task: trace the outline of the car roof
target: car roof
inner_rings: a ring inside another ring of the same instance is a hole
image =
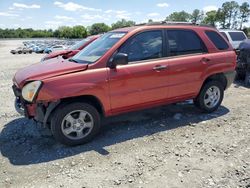
[[[143,29],[147,30],[148,29],[169,29],[173,28],[180,29],[199,29],[208,30],[206,29],[218,30],[215,27],[203,25],[185,24],[157,24],[148,25],[144,24],[146,25],[140,25],[129,27],[127,27],[116,29],[110,32],[130,32],[139,29],[143,30]]]

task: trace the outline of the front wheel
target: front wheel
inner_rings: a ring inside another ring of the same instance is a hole
[[[209,81],[203,86],[198,97],[194,100],[194,104],[203,111],[209,113],[216,111],[221,104],[222,101],[224,96],[224,89],[222,84],[218,81]]]
[[[61,106],[56,110],[52,117],[51,122],[51,130],[56,140],[63,144],[72,146],[86,143],[93,139],[95,135],[99,132],[100,128],[100,116],[98,112],[92,105],[85,103],[79,103],[75,102],[77,103],[72,103]]]

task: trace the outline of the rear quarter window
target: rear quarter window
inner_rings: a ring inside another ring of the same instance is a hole
[[[227,43],[217,32],[213,31],[205,31],[205,32],[208,37],[216,47],[217,49],[221,50],[225,50],[229,48],[228,44]]]

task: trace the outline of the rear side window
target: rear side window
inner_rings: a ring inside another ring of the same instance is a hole
[[[220,32],[225,38],[228,42],[229,40],[225,32]]]
[[[229,32],[229,34],[232,40],[235,41],[242,41],[246,39],[246,35],[245,37],[244,33],[240,32]]]
[[[213,31],[207,31],[205,32],[208,37],[213,43],[216,47],[217,49],[221,50],[225,50],[229,48],[228,44],[226,42],[217,32]]]
[[[190,54],[201,53],[207,52],[205,45],[196,33],[190,30],[168,30],[167,32],[168,40],[169,52],[169,56],[174,56]]]

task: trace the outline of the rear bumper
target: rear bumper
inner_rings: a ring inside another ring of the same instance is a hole
[[[227,89],[231,86],[235,79],[236,75],[236,71],[231,71],[223,74],[225,75],[225,76],[227,80],[227,84],[226,89]]]

